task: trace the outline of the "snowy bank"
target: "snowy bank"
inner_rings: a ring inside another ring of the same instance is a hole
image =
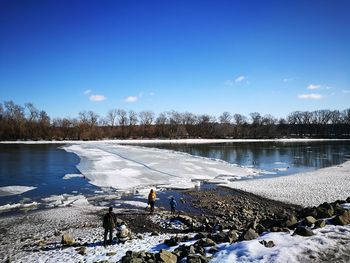
[[[26,192],[37,188],[38,187],[26,186],[6,186],[4,187],[0,187],[0,196],[6,196],[22,194]]]
[[[347,198],[350,194],[350,160],[340,165],[319,169],[319,170],[280,177],[248,180],[231,182],[222,186],[239,189],[259,195],[268,198],[284,202],[296,204],[304,206],[313,206],[325,202],[332,202],[339,199]]]
[[[336,250],[339,254],[347,255],[349,253],[350,241],[350,226],[337,226],[329,225],[323,228],[315,230],[316,235],[311,237],[293,236],[289,233],[278,232],[274,233],[268,233],[259,237],[260,238],[250,241],[245,241],[232,244],[221,244],[219,248],[220,250],[210,262],[213,263],[254,262],[266,263],[275,262],[307,262],[312,261],[314,262],[323,257],[328,258],[326,255],[330,253],[334,255]],[[268,248],[258,242],[263,240],[269,241],[272,240],[276,246]]]
[[[133,146],[123,146],[112,143],[90,143],[88,144],[76,144],[65,146],[64,150],[77,154],[81,160],[77,167],[84,176],[89,179],[90,183],[100,187],[111,187],[124,190],[139,187],[159,185],[166,187],[185,189],[196,186],[198,180],[208,180],[219,179],[219,182],[225,182],[238,179],[249,176],[257,175],[259,173],[252,169],[230,164],[224,161],[192,156],[188,154],[167,150]]]

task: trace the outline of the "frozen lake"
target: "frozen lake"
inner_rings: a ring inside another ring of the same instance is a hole
[[[191,180],[196,179],[216,178],[222,175],[245,175],[241,179],[247,174],[249,179],[250,171],[236,168],[213,160],[197,158],[193,158],[189,155],[178,154],[175,152],[182,152],[193,155],[213,159],[219,159],[231,164],[258,169],[262,171],[262,175],[254,178],[262,178],[294,174],[340,164],[350,158],[350,141],[323,141],[321,142],[271,142],[203,144],[148,144],[141,147],[129,146],[121,147],[113,143],[84,144],[67,146],[69,152],[62,148],[63,144],[0,144],[0,187],[6,191],[0,191],[0,205],[35,200],[52,195],[73,194],[93,195],[101,187],[111,186],[122,189],[130,185],[134,187],[140,184],[146,185],[151,184],[154,178],[154,184],[166,184],[170,185],[178,183],[187,184],[186,177],[191,175]],[[172,151],[153,150],[148,147],[155,147],[159,149],[167,149]],[[15,188],[11,186],[26,186],[30,189]],[[84,173],[89,180],[83,177],[80,172]]]
[[[258,178],[280,175],[288,175],[303,172],[311,171],[339,164],[344,162],[350,158],[350,141],[308,141],[306,142],[240,142],[228,143],[206,144],[147,144],[142,146],[173,150],[188,153],[192,155],[223,160],[229,163],[236,164],[247,167],[253,167],[262,170],[267,171],[266,176]]]

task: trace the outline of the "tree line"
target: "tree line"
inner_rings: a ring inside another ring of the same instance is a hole
[[[109,110],[106,116],[100,116],[92,111],[81,111],[76,118],[52,118],[43,110],[39,110],[31,103],[26,103],[22,106],[16,104],[12,101],[4,101],[0,106],[0,140],[89,140],[112,139],[159,138],[231,138],[244,139],[255,138],[259,139],[276,138],[350,138],[350,108],[342,111],[336,110],[294,111],[284,118],[277,118],[269,114],[263,115],[257,112],[250,113],[248,117],[238,113],[232,114],[228,112],[224,112],[218,117],[206,114],[195,114],[187,112],[170,111],[157,114],[151,111],[136,112],[132,110],[114,109]]]

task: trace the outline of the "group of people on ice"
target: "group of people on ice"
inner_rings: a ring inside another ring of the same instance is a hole
[[[126,226],[123,222],[117,224],[117,218],[115,213],[113,213],[113,207],[109,207],[109,211],[105,214],[103,219],[104,237],[104,243],[103,243],[105,247],[112,244],[114,228],[117,232],[117,237],[119,242],[124,242],[129,239],[130,233],[130,232]],[[154,213],[155,204],[156,200],[156,192],[152,189],[151,189],[148,195],[148,204],[147,209],[148,207],[150,211],[150,215]],[[170,206],[171,214],[175,216],[175,210],[177,206],[177,203],[174,197],[171,197],[169,204]],[[109,235],[109,240],[107,243],[107,238]]]

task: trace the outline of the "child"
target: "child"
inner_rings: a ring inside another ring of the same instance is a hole
[[[174,198],[175,197],[171,197],[170,204],[171,210],[171,214],[174,215],[175,213],[175,209],[177,205],[177,203]]]

